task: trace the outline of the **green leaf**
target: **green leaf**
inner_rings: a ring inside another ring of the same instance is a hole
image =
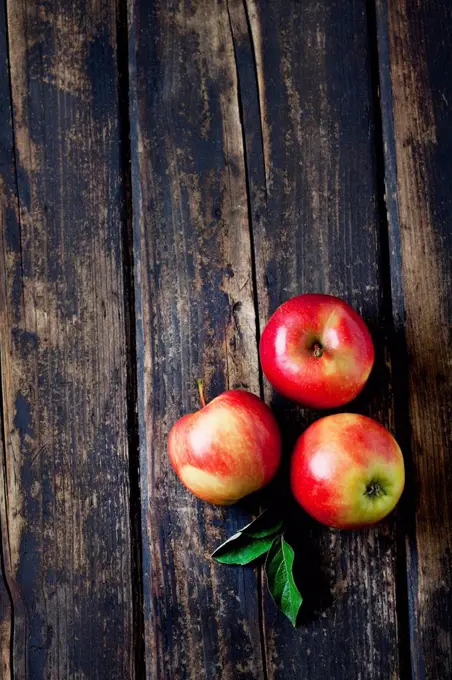
[[[245,565],[252,562],[267,552],[271,546],[273,541],[273,536],[261,539],[254,539],[245,535],[241,534],[238,538],[234,540],[230,546],[224,544],[215,550],[212,556],[219,562],[224,564],[239,565]]]
[[[293,549],[285,540],[282,534],[274,539],[266,559],[265,568],[267,579],[268,588],[276,604],[280,609],[289,619],[294,627],[296,626],[296,621],[299,610],[302,603],[302,597],[294,581],[293,572],[294,553]]]
[[[217,548],[212,555],[218,562],[225,564],[246,565],[253,561],[267,552],[271,546],[276,535],[283,530],[283,521],[274,519],[268,511],[265,511],[252,522],[244,527]]]

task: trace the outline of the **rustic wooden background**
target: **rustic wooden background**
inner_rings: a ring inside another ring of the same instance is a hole
[[[452,679],[452,464],[448,459],[452,436],[452,3],[441,0],[0,0],[0,359],[1,381],[0,497],[0,675],[3,680],[192,680]],[[408,488],[396,513],[375,529],[361,532],[330,532],[295,511],[289,529],[298,551],[296,574],[305,601],[297,630],[275,609],[258,570],[226,568],[208,558],[212,549],[257,511],[257,501],[224,511],[197,501],[180,486],[168,463],[165,439],[174,420],[198,406],[194,379],[204,377],[210,398],[228,387],[243,387],[266,397],[281,423],[287,452],[302,428],[319,416],[278,399],[260,374],[256,342],[269,314],[287,297],[306,291],[330,292],[349,300],[367,319],[377,346],[377,365],[363,395],[349,408],[374,416],[396,433],[406,457]]]

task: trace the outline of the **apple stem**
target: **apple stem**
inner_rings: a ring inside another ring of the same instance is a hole
[[[321,358],[323,354],[323,352],[322,348],[320,344],[316,342],[313,346],[313,354],[315,358]]]
[[[198,388],[199,392],[200,400],[202,407],[206,407],[206,401],[204,391],[204,384],[203,380],[199,379],[198,381],[197,379]]]

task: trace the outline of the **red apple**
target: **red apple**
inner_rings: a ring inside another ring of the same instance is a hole
[[[381,425],[372,419],[361,415],[351,414],[335,414],[314,422],[297,441],[291,462],[291,487],[295,498],[306,511],[317,520],[329,526],[344,529],[358,528],[376,523],[392,511],[402,494],[405,479],[404,462],[400,448],[391,434]]]
[[[285,396],[312,408],[333,408],[344,404],[355,398],[366,383],[374,362],[374,348],[370,333],[362,318],[345,302],[335,297],[321,294],[307,294],[295,297],[282,304],[271,317],[262,334],[260,345],[260,356],[264,374],[276,390]]]
[[[271,480],[278,468],[281,456],[281,441],[278,426],[270,409],[261,399],[246,391],[234,390],[224,392],[206,405],[200,385],[201,402],[203,406],[198,412],[184,416],[177,421],[170,431],[168,443],[168,451],[171,462],[182,483],[194,494],[204,500],[217,505],[228,505],[261,488]]]

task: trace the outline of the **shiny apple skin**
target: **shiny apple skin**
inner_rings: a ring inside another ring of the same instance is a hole
[[[336,297],[320,294],[305,294],[293,298],[282,304],[270,318],[262,334],[260,344],[260,358],[264,374],[276,390],[286,397],[313,408],[332,408],[344,405],[356,397],[365,385],[374,364],[374,347],[370,333],[363,319],[348,304]],[[322,357],[315,356],[316,342],[321,347]]]
[[[393,510],[404,489],[405,473],[403,456],[398,444],[388,430],[371,418],[354,414],[334,414],[314,422],[297,441],[291,461],[291,489],[296,500],[310,515],[325,525],[342,529],[355,529],[377,523]],[[378,485],[381,495],[373,495],[369,492]]]
[[[231,390],[221,394],[196,413],[187,415],[178,420],[170,431],[168,442],[168,452],[173,467],[182,482],[193,494],[210,503],[218,505],[229,505],[266,485],[275,475],[281,461],[281,438],[277,423],[269,407],[260,399],[251,393],[241,390]]]

